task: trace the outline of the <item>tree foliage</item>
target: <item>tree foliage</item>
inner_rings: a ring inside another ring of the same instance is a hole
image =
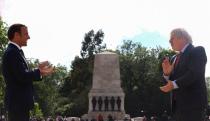
[[[34,117],[39,118],[43,117],[43,114],[41,109],[40,108],[39,104],[36,102],[35,101],[33,110],[30,111],[30,116]]]
[[[2,56],[4,51],[5,51],[7,43],[8,43],[7,32],[7,28],[8,30],[7,24],[0,19],[0,54],[2,58]]]
[[[67,77],[68,73],[67,68],[64,66],[57,64],[59,65],[55,66],[55,71],[52,75],[45,77],[43,77],[42,81],[34,82],[35,98],[35,100],[39,105],[44,116],[55,115],[56,111],[56,109],[58,105],[59,96],[58,91],[61,85],[64,81],[65,77]],[[34,68],[38,66],[39,60],[37,59],[35,60],[29,59],[29,64],[31,68]]]
[[[84,41],[83,40],[82,45],[81,51],[80,53],[82,58],[87,58],[94,55],[95,54],[101,52],[102,49],[103,51],[106,47],[106,46],[104,43],[102,46],[102,44],[104,37],[104,32],[101,30],[100,30],[95,33],[94,34],[94,30],[93,30],[89,31],[89,32],[85,34]]]
[[[206,77],[207,90],[208,94],[208,102],[210,102],[210,77]]]
[[[2,70],[1,72],[2,68],[1,66],[2,64],[2,58],[3,54],[6,49],[6,46],[8,42],[7,34],[6,34],[8,27],[7,29],[7,24],[1,20],[1,17],[0,19],[0,108],[2,108],[4,104],[4,97],[5,83],[3,79]]]

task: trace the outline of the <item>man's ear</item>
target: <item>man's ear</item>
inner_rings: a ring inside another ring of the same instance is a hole
[[[16,32],[15,31],[14,38],[12,39],[16,39],[20,38],[20,33]]]
[[[15,32],[14,37],[15,39],[18,35],[18,32]]]

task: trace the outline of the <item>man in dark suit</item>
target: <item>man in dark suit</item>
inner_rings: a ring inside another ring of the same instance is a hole
[[[205,110],[207,106],[207,92],[205,80],[205,68],[207,60],[206,54],[204,48],[200,46],[195,48],[192,44],[192,40],[190,35],[183,29],[180,28],[172,30],[171,34],[170,43],[172,47],[173,50],[177,51],[178,54],[170,61],[169,58],[165,58],[165,59],[162,64],[163,72],[164,72],[164,76],[167,82],[167,84],[159,88],[164,92],[166,93],[169,92],[172,92],[172,111],[175,115],[176,121],[204,121],[205,115]]]
[[[8,30],[8,39],[10,40],[7,48],[3,56],[2,69],[3,74],[6,85],[5,99],[5,103],[7,111],[8,111],[9,121],[29,121],[29,110],[33,108],[34,102],[33,97],[34,93],[33,88],[33,81],[38,81],[42,79],[42,76],[50,75],[53,71],[53,67],[49,65],[50,64],[46,61],[40,64],[39,65],[37,69],[30,69],[27,62],[21,47],[26,46],[27,46],[27,40],[30,39],[27,28],[25,25],[21,24],[13,24]]]

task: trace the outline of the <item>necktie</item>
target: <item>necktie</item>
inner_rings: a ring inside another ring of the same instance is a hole
[[[180,53],[176,55],[176,59],[175,62],[174,67],[177,67],[178,64],[180,59],[181,53]]]
[[[22,49],[19,50],[21,55],[25,58],[24,53]]]
[[[26,60],[24,53],[22,49],[18,50],[20,51],[20,53],[22,56],[25,62],[28,69],[29,69],[28,62]]]

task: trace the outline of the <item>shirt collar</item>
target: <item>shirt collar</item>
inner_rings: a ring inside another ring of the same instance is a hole
[[[9,44],[13,44],[14,45],[20,50],[21,50],[21,47],[17,44],[11,41],[9,41]]]
[[[181,51],[181,53],[183,53],[189,45],[189,43],[185,45]]]

